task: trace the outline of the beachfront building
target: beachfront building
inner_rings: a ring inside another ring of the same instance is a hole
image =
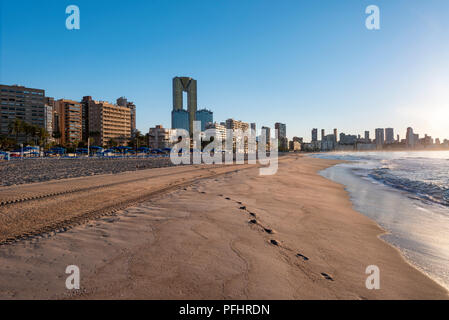
[[[16,134],[10,134],[9,129],[10,123],[14,122],[15,118],[21,120],[29,124],[44,128],[45,128],[45,117],[46,113],[45,102],[45,91],[41,89],[29,88],[17,85],[0,85],[0,135],[5,135],[15,139]],[[17,137],[19,141],[17,142],[25,142],[26,138],[25,134],[18,134]]]
[[[201,110],[196,111],[195,118],[196,121],[200,121],[201,123],[201,131],[205,131],[206,129],[207,124],[213,123],[213,112],[209,110],[205,109],[201,109]]]
[[[289,146],[286,129],[286,124],[280,123],[275,123],[275,128],[276,136],[278,139],[278,147],[279,151],[284,151],[282,152],[288,151],[289,147]]]
[[[346,135],[346,134],[342,132],[340,135],[339,144],[344,145],[354,145],[357,141],[357,136],[355,135]]]
[[[318,130],[317,128],[313,128],[312,131],[311,136],[312,134],[312,140],[310,141],[314,142],[318,141]]]
[[[150,148],[157,149],[161,149],[170,148],[173,146],[173,142],[171,140],[171,136],[175,134],[176,130],[177,129],[171,129],[165,128],[161,125],[157,125],[156,127],[152,128],[149,129],[149,134],[148,143]]]
[[[406,137],[406,146],[409,148],[413,148],[415,145],[415,136],[413,130],[413,128],[409,127],[407,128]]]
[[[119,145],[126,145],[131,137],[131,112],[130,108],[116,105],[108,102],[91,100],[89,103],[89,134],[94,140],[96,145],[105,146],[113,143]]]
[[[376,146],[377,144],[378,148],[382,148],[383,145],[385,140],[384,135],[384,131],[386,131],[382,128],[377,128],[375,130]]]
[[[217,136],[220,136],[222,141],[225,141],[226,139],[227,130],[225,125],[223,125],[217,122],[213,123],[208,123],[206,126],[206,130],[210,129],[214,129]]]
[[[225,124],[226,126],[226,130],[229,131],[234,132],[234,130],[242,130],[240,131],[245,132],[249,131],[249,123],[244,122],[239,120],[235,120],[231,118],[226,120]],[[245,139],[242,144],[242,142],[241,137],[235,137],[233,134],[233,142],[234,150],[241,152],[247,153],[248,151],[248,141]],[[237,150],[237,149],[238,144],[239,146],[243,145],[243,149],[239,150]]]
[[[235,130],[239,129],[243,131],[247,131],[249,128],[249,124],[245,122],[239,120],[235,120],[231,118],[226,120],[226,128],[229,130]]]
[[[131,121],[131,136],[134,136],[136,132],[136,105],[132,102],[128,101],[126,97],[119,97],[116,102],[118,106],[125,107],[130,109]]]
[[[59,138],[58,137],[58,142],[64,145],[69,144],[75,144],[82,140],[82,107],[81,103],[76,101],[65,99],[60,99],[55,102],[55,110],[57,114],[57,119],[58,123],[57,130]]]
[[[336,147],[335,138],[333,134],[328,134],[330,135],[326,135],[321,141],[321,151],[331,151],[335,149]]]
[[[387,144],[391,144],[395,142],[394,135],[394,129],[392,128],[386,128],[385,131],[385,143]]]
[[[370,139],[370,133],[369,131],[365,131],[364,133],[364,137],[365,143],[369,143],[371,142]]]
[[[55,102],[54,98],[49,97],[45,97],[45,118],[44,116],[45,122],[45,128],[49,136],[48,140],[50,141],[54,141],[53,134],[54,130],[53,127],[55,107]]]

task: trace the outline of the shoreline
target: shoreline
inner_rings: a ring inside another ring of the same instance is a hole
[[[348,160],[343,160],[339,163],[318,173],[325,178],[342,185],[349,194],[353,209],[375,222],[385,232],[379,235],[379,239],[383,241],[398,251],[404,261],[449,291],[448,279],[444,275],[445,255],[432,259],[432,250],[445,250],[446,248],[440,248],[425,238],[418,227],[419,220],[415,220],[421,216],[421,210],[435,214],[444,214],[445,208],[431,203],[424,203],[416,199],[409,198],[406,193],[398,189],[378,182],[374,183],[364,179],[365,175],[356,174],[351,170],[360,170],[363,166],[364,161]],[[433,230],[436,237],[441,234],[441,230],[432,225],[424,224],[422,228]],[[380,201],[365,199],[367,193],[371,194],[370,198]],[[417,242],[414,246],[408,243],[411,239]],[[379,213],[373,211],[373,202],[377,203],[375,207]],[[416,227],[415,232],[408,232],[409,227],[412,231]],[[419,249],[423,247],[427,248],[423,252]],[[426,223],[425,216],[423,216],[423,223]]]
[[[320,176],[319,171],[340,161],[316,159],[292,154],[280,163],[278,175],[259,177],[257,167],[195,182],[187,187],[153,197],[145,202],[118,212],[113,216],[92,220],[63,233],[30,241],[0,247],[0,298],[87,299],[317,299],[449,299],[447,291],[407,262],[398,250],[380,238],[384,231],[376,222],[353,209],[349,194],[342,185]],[[80,265],[82,277],[82,290],[75,292],[65,291],[65,265]],[[377,263],[381,271],[381,290],[368,290],[365,286],[365,267]]]

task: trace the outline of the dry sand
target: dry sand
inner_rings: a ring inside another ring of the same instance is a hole
[[[378,238],[383,232],[373,221],[353,210],[347,193],[343,187],[318,175],[317,171],[337,162],[291,155],[282,160],[277,175],[260,177],[256,167],[195,182],[189,186],[154,196],[145,202],[118,212],[114,215],[90,221],[65,232],[0,246],[0,298],[13,299],[27,298],[136,299],[448,299],[447,291],[405,262],[398,251]],[[65,270],[67,265],[78,265],[81,271],[81,290],[72,293],[65,289]],[[380,268],[381,290],[367,290],[365,268],[370,265],[376,265]],[[175,168],[152,169],[152,175],[161,170],[180,170]],[[125,191],[132,191],[132,184],[128,184]]]

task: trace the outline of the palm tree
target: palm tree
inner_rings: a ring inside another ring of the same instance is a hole
[[[15,139],[17,142],[18,138],[18,135],[24,131],[24,128],[25,122],[17,118],[14,121],[9,123],[8,126],[8,131],[10,135],[15,135]]]
[[[37,136],[39,140],[39,145],[43,145],[45,147],[46,143],[47,144],[49,136],[50,136],[48,132],[47,132],[45,128],[39,127],[37,129]]]
[[[0,135],[0,149],[5,150],[9,149],[15,145],[16,145],[16,141],[10,138],[5,135]]]
[[[23,122],[22,128],[22,132],[25,133],[26,143],[30,142],[29,141],[29,138],[32,134],[32,125],[26,122]]]

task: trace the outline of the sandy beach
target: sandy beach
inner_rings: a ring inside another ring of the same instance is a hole
[[[384,232],[376,223],[354,210],[344,187],[320,176],[319,171],[338,162],[334,160],[315,159],[299,155],[289,155],[280,160],[278,173],[272,176],[260,176],[258,167],[252,165],[230,166],[193,166],[150,169],[114,174],[82,177],[0,188],[0,268],[0,299],[449,299],[446,290],[407,263],[396,249],[378,238]],[[67,265],[78,265],[81,272],[81,290],[68,291],[65,287]],[[380,290],[367,290],[365,268],[374,264],[380,268]]]

